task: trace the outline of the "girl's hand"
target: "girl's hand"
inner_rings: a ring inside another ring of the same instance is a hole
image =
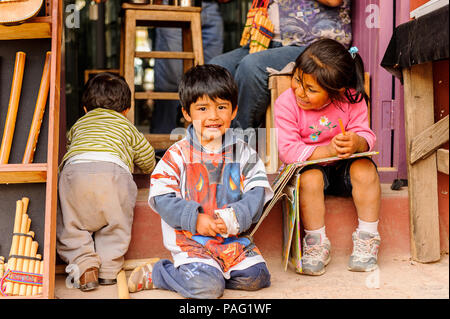
[[[355,133],[350,131],[348,131],[344,134],[341,133],[337,135],[332,139],[331,143],[336,151],[338,157],[345,159],[359,150],[364,148],[363,141],[365,142],[365,139],[362,138]]]
[[[217,225],[213,217],[208,215],[204,213],[199,213],[197,219],[197,225],[196,223],[197,232],[201,235],[206,236],[210,236],[214,237],[217,233],[221,233],[221,231]]]

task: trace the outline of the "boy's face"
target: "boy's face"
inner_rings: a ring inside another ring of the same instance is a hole
[[[212,142],[222,143],[221,138],[230,126],[232,120],[236,117],[237,111],[237,106],[233,111],[231,102],[227,100],[223,100],[219,98],[213,100],[207,96],[203,96],[190,105],[190,115],[182,108],[183,115],[186,120],[193,123],[193,126],[199,140],[203,146],[209,147],[213,147],[218,144]]]

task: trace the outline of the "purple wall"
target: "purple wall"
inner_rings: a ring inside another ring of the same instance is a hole
[[[409,0],[396,1],[392,0],[358,0],[353,2],[352,22],[353,26],[353,45],[357,46],[365,64],[366,72],[370,72],[371,80],[371,126],[377,136],[376,150],[381,153],[373,158],[378,165],[382,182],[389,183],[398,178],[406,178],[406,174],[403,109],[403,88],[398,80],[395,80],[393,85],[392,75],[382,68],[380,64],[393,32],[394,24],[394,2],[396,6],[396,26],[409,20]]]

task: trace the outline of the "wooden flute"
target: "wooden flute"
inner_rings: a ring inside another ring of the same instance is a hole
[[[12,83],[10,97],[7,114],[2,141],[0,149],[0,164],[7,164],[9,160],[10,151],[11,149],[15,126],[22,85],[26,54],[20,51],[16,53],[16,54],[13,78]]]
[[[51,52],[47,52],[46,55],[42,76],[34,113],[32,121],[30,128],[28,139],[26,145],[22,162],[23,164],[32,163],[33,161],[35,151],[44,114],[48,96],[50,83],[50,72]]]

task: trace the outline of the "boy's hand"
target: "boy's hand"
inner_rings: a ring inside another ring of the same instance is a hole
[[[213,217],[208,215],[204,213],[199,213],[197,219],[197,223],[196,225],[197,231],[200,235],[207,236],[216,236],[217,233],[221,233],[221,231],[217,225]]]
[[[216,218],[218,219],[214,219],[214,221],[218,229],[220,234],[227,234],[228,232],[228,230],[226,224],[222,218]]]
[[[366,145],[362,145],[364,139],[359,136],[355,133],[351,131],[348,131],[344,134],[341,133],[337,135],[332,139],[331,144],[334,148],[336,150],[337,156],[344,159],[347,158],[362,148],[366,148]]]

